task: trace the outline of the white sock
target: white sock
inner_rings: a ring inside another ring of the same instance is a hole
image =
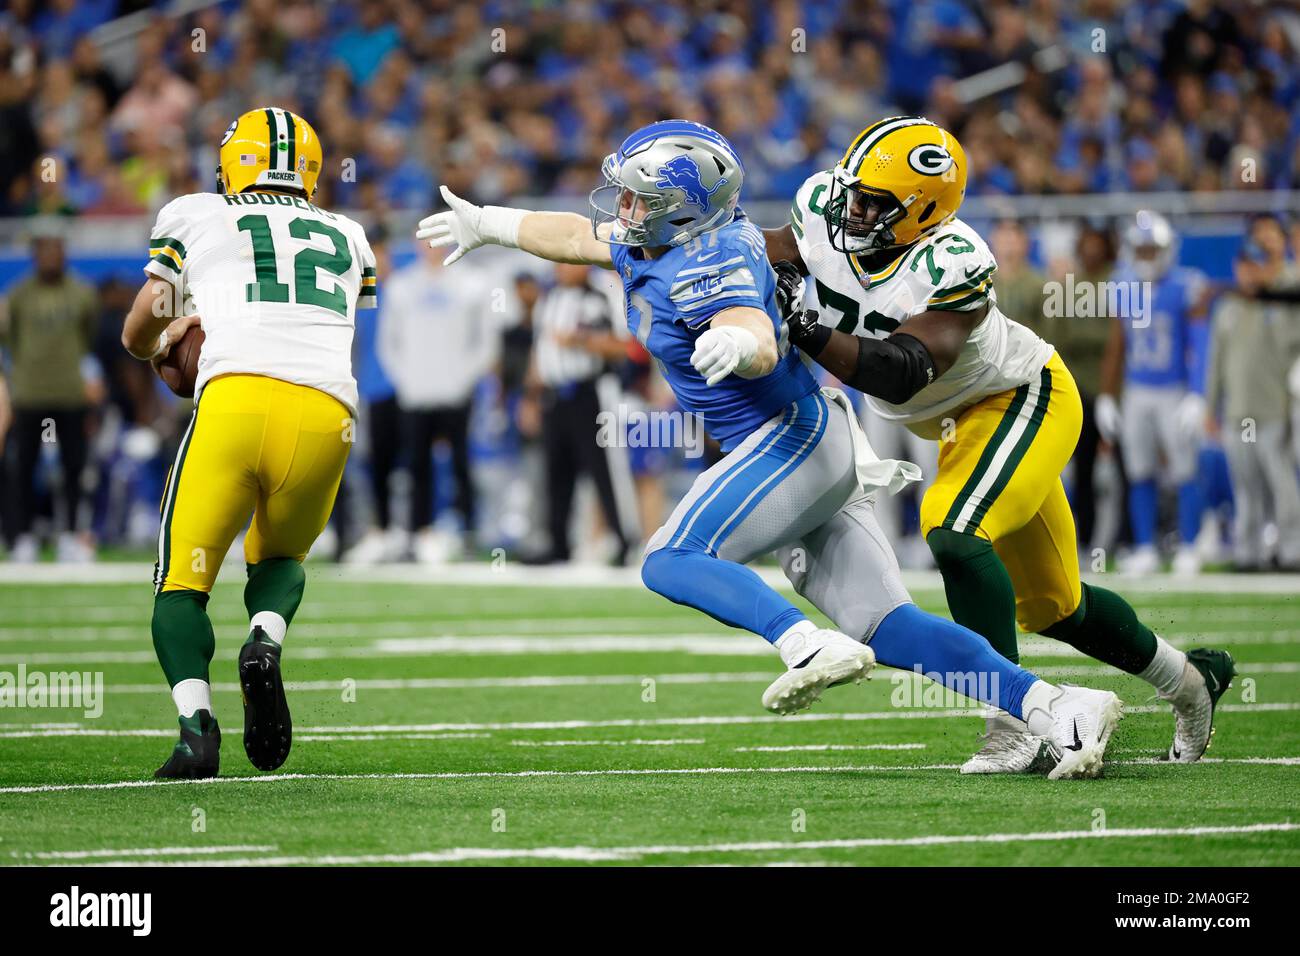
[[[172,689],[172,696],[181,717],[193,717],[196,711],[202,709],[212,713],[211,692],[209,683],[201,679],[186,679],[177,683]]]
[[[1036,680],[1025,693],[1022,703],[1022,713],[1030,734],[1037,736],[1049,736],[1054,720],[1051,710],[1052,704],[1061,692],[1059,688],[1042,680]]]
[[[1185,653],[1171,645],[1163,639],[1156,636],[1156,653],[1150,664],[1137,676],[1153,686],[1161,697],[1169,697],[1176,693],[1183,681],[1187,658]]]
[[[287,632],[287,623],[281,615],[272,611],[258,611],[250,620],[250,632],[255,627],[260,626],[268,638],[278,645],[282,645]]]
[[[809,620],[805,619],[791,626],[775,641],[775,646],[787,667],[793,667],[807,657],[814,649],[806,638],[817,630],[816,625]]]

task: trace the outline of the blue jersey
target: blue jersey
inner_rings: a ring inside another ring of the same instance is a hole
[[[1205,286],[1204,276],[1197,270],[1175,266],[1151,285],[1149,299],[1144,301],[1146,321],[1136,321],[1131,317],[1123,320],[1122,325],[1125,337],[1125,381],[1139,385],[1161,387],[1187,387],[1192,384],[1193,362],[1190,312],[1199,299]],[[1126,273],[1115,277],[1121,281],[1137,281],[1134,275]]]
[[[702,235],[651,260],[635,247],[612,245],[612,260],[624,284],[628,329],[655,358],[682,408],[701,417],[708,432],[727,452],[783,409],[818,389],[796,350],[788,346],[786,329],[777,312],[775,300],[775,275],[767,259],[762,231],[739,215],[730,224]],[[747,306],[764,311],[771,319],[780,354],[775,370],[758,379],[746,379],[733,374],[710,388],[690,362],[696,339],[707,329],[710,319],[723,309]]]

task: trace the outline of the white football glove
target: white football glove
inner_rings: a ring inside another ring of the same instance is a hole
[[[1097,396],[1094,407],[1094,412],[1097,429],[1103,439],[1108,442],[1114,443],[1119,435],[1121,427],[1121,417],[1119,407],[1114,396],[1104,393]]]
[[[528,211],[496,206],[479,207],[455,195],[447,186],[443,185],[439,191],[450,208],[446,211],[428,216],[420,221],[416,234],[417,240],[426,240],[432,248],[455,246],[454,250],[444,259],[444,265],[451,265],[470,251],[486,243],[492,243],[513,248],[518,246],[519,224]]]
[[[691,359],[692,365],[705,379],[707,385],[713,386],[734,372],[745,372],[753,362],[758,352],[758,342],[754,334],[745,329],[734,326],[721,326],[708,329],[697,340]]]

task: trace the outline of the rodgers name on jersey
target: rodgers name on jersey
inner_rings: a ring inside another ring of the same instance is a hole
[[[196,398],[210,379],[225,374],[259,374],[327,392],[355,412],[358,399],[351,358],[356,309],[376,306],[375,258],[361,227],[348,217],[323,209],[300,197],[270,192],[246,192],[237,194],[198,193],[182,196],[162,207],[152,234],[146,272],[171,282],[184,298],[186,310],[200,314],[205,335],[196,382]]]
[[[1029,329],[1009,319],[998,309],[992,283],[997,264],[985,242],[973,229],[957,218],[920,240],[879,271],[870,272],[860,256],[839,252],[830,243],[823,208],[831,192],[832,174],[827,170],[810,177],[799,190],[792,208],[791,224],[803,261],[809,272],[804,295],[804,307],[818,310],[820,323],[857,336],[885,338],[912,316],[928,311],[972,311],[988,305],[986,317],[972,332],[953,367],[899,406],[868,395],[872,409],[885,419],[905,424],[922,437],[939,438],[946,418],[955,418],[960,411],[982,398],[1033,381],[1052,354],[1053,348]]]

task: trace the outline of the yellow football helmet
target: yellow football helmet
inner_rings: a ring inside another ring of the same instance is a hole
[[[921,117],[903,116],[884,119],[860,132],[834,170],[830,197],[824,207],[831,245],[841,252],[857,254],[908,246],[952,219],[964,198],[967,179],[967,162],[964,150],[952,134]]]
[[[218,191],[224,194],[238,193],[255,186],[301,189],[308,199],[314,195],[322,164],[322,147],[314,129],[307,121],[287,110],[272,107],[247,111],[231,124],[219,144]]]

